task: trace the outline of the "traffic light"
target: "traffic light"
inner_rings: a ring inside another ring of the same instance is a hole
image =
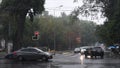
[[[35,30],[34,35],[39,35],[39,33],[40,32],[36,31]]]
[[[34,36],[32,36],[32,40],[38,40],[39,38],[39,33],[40,32],[36,31],[34,32]]]

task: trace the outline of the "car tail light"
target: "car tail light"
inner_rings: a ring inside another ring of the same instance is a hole
[[[13,55],[16,55],[16,51],[15,52],[14,50]]]

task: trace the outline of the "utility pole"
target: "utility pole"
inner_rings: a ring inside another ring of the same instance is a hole
[[[56,25],[54,23],[54,51],[56,51]],[[62,5],[58,6],[60,7],[55,7],[55,9],[53,9],[54,13],[54,17],[55,16],[55,12],[56,8],[60,8],[64,6]]]

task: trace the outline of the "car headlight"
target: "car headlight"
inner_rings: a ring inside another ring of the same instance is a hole
[[[45,52],[45,54],[50,56],[51,54],[47,52]]]

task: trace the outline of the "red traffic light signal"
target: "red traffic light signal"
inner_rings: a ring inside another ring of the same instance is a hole
[[[34,36],[32,36],[32,40],[39,40],[39,33],[40,32],[36,31],[34,32]]]
[[[35,30],[34,35],[39,35],[39,33],[40,32],[36,31]]]

